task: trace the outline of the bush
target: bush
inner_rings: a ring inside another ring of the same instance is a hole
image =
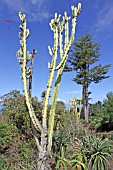
[[[102,139],[95,137],[97,136],[88,135],[88,136],[83,138],[82,143],[83,141],[82,152],[87,158],[87,162],[88,168],[91,168],[93,170],[106,170],[110,169],[110,165],[107,159],[109,159],[107,158],[112,156],[110,156],[111,152],[111,146],[108,139],[107,138],[103,140],[100,140]]]

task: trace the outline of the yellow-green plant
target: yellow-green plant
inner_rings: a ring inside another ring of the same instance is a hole
[[[69,99],[70,107],[71,110],[75,116],[77,121],[80,121],[80,116],[82,109],[82,99],[80,99],[78,100],[77,98],[73,97],[72,98],[70,101]],[[78,107],[79,105],[79,109]]]
[[[69,164],[69,160],[65,158],[65,153],[64,148],[65,147],[61,146],[61,156],[57,156],[58,158],[56,165],[56,169],[59,170],[63,169],[66,170],[67,170]]]
[[[65,150],[63,146],[61,146],[61,156],[57,156],[58,159],[57,160],[56,169],[61,170],[61,169],[63,170],[67,170],[69,166],[72,170],[88,170],[87,167],[84,162],[84,157],[85,157],[82,153],[79,147],[80,144],[81,146],[81,141],[78,140],[80,139],[76,139],[76,143],[78,146],[77,150],[71,157],[70,154],[69,155],[68,151],[66,151],[67,149]],[[68,153],[68,158],[66,158],[66,152]]]
[[[47,163],[47,158],[51,151],[52,145],[52,140],[54,124],[55,111],[57,98],[62,75],[67,59],[70,48],[74,40],[75,31],[76,25],[76,21],[77,17],[80,12],[81,8],[81,4],[79,3],[77,8],[73,6],[72,7],[72,12],[73,16],[72,21],[72,29],[69,37],[69,23],[70,17],[68,17],[66,11],[64,14],[62,22],[61,19],[61,15],[57,15],[57,13],[55,13],[55,18],[51,20],[50,25],[50,27],[54,34],[54,44],[52,49],[50,46],[48,47],[49,51],[49,55],[50,54],[52,58],[52,62],[48,64],[49,69],[50,71],[48,80],[47,87],[45,94],[44,105],[42,113],[42,122],[39,121],[36,116],[32,105],[31,98],[28,86],[30,78],[29,80],[32,71],[31,67],[28,66],[28,62],[32,60],[32,55],[31,53],[27,51],[26,40],[28,37],[30,33],[29,29],[27,29],[26,25],[26,16],[20,12],[19,13],[20,20],[22,21],[22,25],[20,25],[20,28],[22,32],[19,33],[20,42],[21,46],[17,53],[17,57],[19,62],[20,62],[20,66],[22,73],[22,77],[24,88],[24,92],[31,122],[32,125],[34,138],[35,138],[39,153],[38,156],[39,156],[38,165],[38,169],[42,170],[46,169],[50,169],[50,167]],[[53,96],[51,109],[50,110],[49,116],[47,116],[47,110],[49,102],[50,91],[51,89],[55,71],[57,71],[56,81],[55,83]],[[58,47],[60,50],[60,56],[61,60],[57,65],[56,63],[58,55]],[[64,42],[63,39],[63,33],[65,34],[64,37]],[[49,117],[49,119],[47,122],[47,117]],[[40,135],[40,138],[36,137]],[[38,135],[37,134],[38,131]]]
[[[79,170],[88,170],[87,167],[83,161],[83,156],[81,152],[78,152],[73,154],[69,163],[73,164],[72,165],[72,170],[76,170],[74,169]]]

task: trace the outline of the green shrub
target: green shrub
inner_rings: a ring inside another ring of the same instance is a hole
[[[107,138],[103,140],[100,140],[102,139],[96,137],[96,136],[89,135],[85,137],[84,136],[82,143],[83,141],[83,145],[82,150],[83,154],[87,157],[88,163],[88,167],[92,169],[90,170],[106,170],[110,169],[110,165],[107,159],[108,159],[109,156],[111,159],[110,153],[111,155],[111,146],[108,139]]]

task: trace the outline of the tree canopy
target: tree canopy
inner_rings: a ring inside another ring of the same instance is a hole
[[[75,71],[75,76],[72,80],[78,84],[82,85],[82,96],[84,103],[84,108],[85,120],[88,121],[88,97],[90,93],[88,88],[91,83],[98,83],[105,79],[110,77],[107,75],[109,68],[111,65],[112,64],[108,64],[104,66],[103,66],[100,64],[96,66],[95,65],[95,61],[96,63],[99,59],[100,53],[100,45],[97,43],[95,43],[95,39],[89,34],[85,34],[77,39],[77,42],[74,43],[74,46],[70,53],[69,59],[68,62],[71,66],[72,67],[72,71]]]

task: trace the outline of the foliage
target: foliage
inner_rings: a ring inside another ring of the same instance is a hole
[[[109,92],[109,94],[108,92],[106,96],[107,100],[106,98],[103,102],[103,115],[102,126],[102,130],[105,130],[104,128],[106,125],[107,129],[106,130],[113,130],[113,92]]]
[[[58,156],[57,165],[57,167],[61,169],[67,169],[65,168],[70,167],[74,170],[74,169],[81,170],[85,169],[100,170],[109,170],[111,169],[110,166],[108,159],[109,158],[111,158],[112,160],[111,154],[111,150],[112,146],[111,146],[109,141],[107,138],[103,140],[93,135],[93,136],[89,134],[88,136],[85,136],[80,139],[80,140],[76,138],[75,143],[76,149],[71,150],[71,154],[70,154],[69,150],[70,145],[69,144],[69,140],[68,143],[67,148],[65,148],[65,150],[63,146],[63,155],[62,153],[61,156]],[[63,167],[63,168],[60,167],[64,166]]]
[[[78,84],[82,85],[82,96],[84,104],[84,111],[85,119],[88,123],[88,103],[89,97],[88,99],[89,93],[89,86],[92,82],[97,83],[98,83],[104,79],[110,77],[106,75],[110,66],[110,64],[103,66],[100,64],[91,68],[92,64],[99,60],[99,44],[95,43],[94,40],[91,35],[87,34],[80,37],[78,38],[78,42],[76,42],[75,41],[73,50],[71,50],[71,53],[69,58],[68,63],[70,63],[72,67],[72,70],[76,71],[77,73],[75,78],[72,80]]]
[[[79,152],[75,153],[71,156],[68,156],[68,160],[66,157],[66,153],[67,149],[64,150],[64,148],[62,145],[61,150],[61,156],[57,156],[58,158],[56,166],[56,169],[61,170],[62,169],[63,170],[67,170],[68,167],[70,167],[73,169],[71,170],[76,170],[74,169],[79,170],[87,170],[87,168],[85,164],[83,162],[82,158],[82,154]]]
[[[94,129],[98,131],[106,131],[113,130],[113,92],[109,92],[108,94],[107,92],[106,99],[105,98],[101,104],[101,102],[97,102],[97,103],[91,105],[90,108],[90,113],[92,116],[90,118],[90,128]]]
[[[25,135],[27,137],[31,136],[31,130],[29,118],[28,111],[26,104],[24,95],[20,94],[20,91],[14,90],[12,92],[11,90],[8,94],[4,94],[6,95],[0,97],[0,98],[2,101],[2,109],[3,115],[7,116],[14,126],[19,130],[21,134]],[[35,96],[33,99],[32,97],[33,107],[34,109],[38,118],[41,119],[41,116],[42,106],[41,102],[38,102],[38,100]]]
[[[63,129],[64,123],[64,117],[66,117],[68,110],[67,110],[64,102],[62,101],[57,101],[56,109],[55,118],[54,134],[53,135],[52,151],[55,156],[55,157],[60,156],[61,156],[61,148],[63,147],[65,149],[67,148],[67,144],[69,140],[69,137],[68,136]]]
[[[37,152],[34,140],[32,134],[29,120],[27,106],[26,108],[25,98],[19,91],[15,90],[14,90],[10,92],[9,93],[2,96],[0,98],[2,102],[2,115],[0,115],[0,149],[1,169],[8,169],[6,170],[12,169],[10,170],[18,169],[18,170],[23,168],[23,169],[27,168],[25,169],[27,170],[36,165]],[[39,118],[39,115],[38,115],[41,111],[42,104],[38,101],[36,97],[32,99],[33,101],[33,105],[34,109],[38,111],[37,117],[38,116]]]
[[[62,169],[66,170],[69,164],[69,160],[65,158],[65,153],[63,145],[61,148],[61,156],[57,156],[58,159],[57,160],[56,169],[61,170],[61,169],[64,170]]]
[[[60,130],[60,128],[63,124],[63,116],[65,116],[66,112],[66,107],[64,102],[62,101],[57,101],[56,106],[55,117],[54,130]]]
[[[88,170],[86,165],[85,164],[83,158],[84,158],[84,154],[83,156],[81,152],[78,152],[73,154],[69,163],[73,164],[70,166],[72,166],[72,170],[76,170],[74,169],[79,170]]]
[[[110,165],[107,159],[109,159],[107,158],[112,156],[110,156],[111,152],[111,146],[108,139],[107,138],[103,140],[100,139],[93,135],[93,136],[91,135],[87,135],[89,136],[83,137],[82,143],[83,141],[82,153],[87,157],[88,167],[92,169],[93,170],[106,170],[110,169]]]
[[[0,153],[3,153],[6,149],[7,151],[8,146],[9,148],[10,142],[10,137],[11,133],[10,133],[8,124],[2,120],[0,123]],[[2,117],[1,115],[0,118]]]
[[[88,85],[92,82],[97,83],[104,79],[104,78],[108,78],[110,76],[106,76],[106,72],[107,73],[110,66],[110,64],[106,65],[102,67],[101,64],[92,68],[90,68],[90,64],[91,65],[97,61],[98,61],[99,57],[99,44],[95,43],[94,40],[91,35],[87,34],[80,37],[78,38],[78,42],[75,42],[74,44],[74,48],[71,52],[68,62],[73,66],[73,70],[74,70],[78,71],[76,77],[72,80],[80,84],[85,85],[85,80],[87,81]]]
[[[70,110],[66,108],[64,103],[60,101],[57,103],[55,121],[53,140],[52,154],[55,159],[57,169],[65,169],[69,168],[76,169],[87,169],[87,167],[95,170],[97,165],[104,168],[106,170],[109,168],[108,159],[110,156],[111,147],[107,139],[103,140],[100,139],[95,136],[85,136],[83,126],[81,122],[77,123],[76,120],[76,116]],[[0,155],[0,168],[5,170],[24,169],[29,170],[31,169],[36,170],[37,156],[36,147],[32,135],[28,135],[28,132],[31,133],[30,125],[26,124],[26,119],[23,119],[23,126],[26,127],[26,131],[22,131],[21,126],[17,125],[18,119],[20,119],[19,115],[19,109],[23,107],[23,110],[26,116],[28,115],[25,102],[24,96],[19,93],[21,92],[11,91],[11,92],[1,97],[3,101],[2,106],[3,113],[0,117]],[[95,113],[100,109],[108,108],[106,102],[111,103],[112,99],[112,93],[107,94],[108,98],[104,101],[105,105],[99,102],[91,108],[90,113],[91,114],[95,117]],[[39,109],[39,113],[41,113],[41,107],[40,103],[37,98],[35,98],[33,104],[34,109],[37,110]],[[14,115],[16,110],[16,116]],[[97,116],[95,119],[99,119]]]
[[[65,112],[61,112],[59,116],[59,125],[61,125],[57,128],[55,128],[53,139],[53,154],[55,154],[56,155],[57,167],[62,166],[64,166],[66,169],[69,165],[69,167],[73,167],[73,169],[77,166],[79,167],[83,165],[84,169],[85,168],[85,164],[76,157],[76,159],[71,155],[78,154],[79,152],[80,147],[79,149],[77,142],[78,140],[76,139],[81,137],[80,136],[84,135],[83,129],[82,128],[82,124],[79,122],[78,121],[75,114],[71,111],[67,109],[66,108]],[[62,155],[62,146],[63,148],[63,158]]]
[[[41,94],[42,101],[44,101],[45,95],[46,95],[46,91],[43,91]],[[49,96],[50,99],[51,95],[51,93]]]
[[[70,152],[73,152],[73,154],[69,152],[69,144],[65,151],[63,147],[63,153],[59,158],[58,156],[57,167],[61,169],[65,169],[68,167],[70,167],[74,170],[74,169],[81,170],[85,170],[89,169],[96,170],[109,170],[111,169],[110,166],[108,159],[109,158],[111,158],[112,160],[111,154],[111,150],[112,146],[111,146],[109,141],[107,138],[103,140],[102,140],[97,137],[93,135],[89,135],[81,138],[81,140],[77,139],[76,140],[75,142],[76,146],[76,150]],[[63,165],[63,168],[62,167]]]
[[[90,129],[92,130],[96,130],[97,131],[101,129],[103,120],[103,106],[102,102],[99,101],[93,104],[90,104],[89,109],[89,115],[90,113],[89,121]]]

